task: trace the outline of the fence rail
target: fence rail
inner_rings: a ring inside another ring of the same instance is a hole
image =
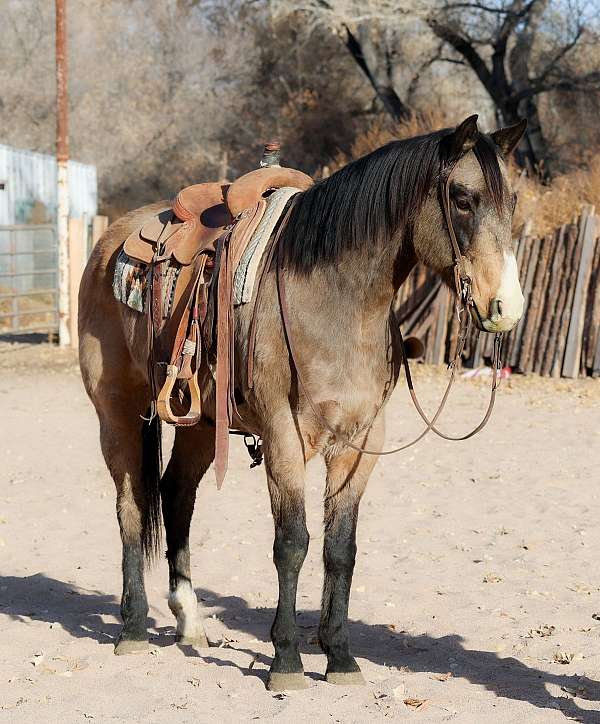
[[[56,238],[54,226],[48,224],[36,225],[0,225],[0,334],[24,334],[34,332],[56,332],[58,322],[57,303],[57,259]]]

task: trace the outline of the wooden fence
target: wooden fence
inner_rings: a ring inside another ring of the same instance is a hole
[[[600,225],[600,221],[589,206],[574,223],[566,224],[543,238],[531,237],[525,231],[516,243],[516,255],[525,301],[524,316],[515,329],[505,337],[502,360],[516,371],[556,377],[600,376]],[[458,324],[452,295],[433,274],[419,265],[401,289],[398,310],[404,333],[419,337],[425,344],[424,362],[439,364],[451,360],[455,346]],[[478,367],[491,358],[493,335],[474,330],[465,347],[464,359],[466,366]]]

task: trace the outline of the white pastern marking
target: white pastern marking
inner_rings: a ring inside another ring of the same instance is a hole
[[[195,636],[198,624],[198,605],[196,596],[190,584],[186,582],[179,583],[175,591],[170,592],[168,601],[169,607],[177,619],[177,633],[182,636]]]
[[[509,319],[516,323],[521,317],[523,313],[524,300],[518,276],[518,269],[516,259],[514,253],[508,253],[504,252],[504,262],[500,284],[496,297],[501,303],[501,316],[492,317],[492,321],[496,322],[502,319]]]

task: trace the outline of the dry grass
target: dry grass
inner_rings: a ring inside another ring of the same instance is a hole
[[[532,235],[543,236],[565,223],[573,221],[580,213],[583,205],[593,205],[600,212],[600,154],[592,156],[587,164],[578,169],[555,177],[551,183],[545,185],[536,177],[526,175],[513,165],[511,171],[514,186],[519,196],[514,222],[515,234],[529,220]],[[409,121],[393,125],[385,116],[378,116],[368,129],[357,137],[353,143],[349,154],[338,153],[327,168],[329,173],[391,141],[419,135],[448,125],[448,119],[439,111],[431,111],[416,115]]]
[[[519,230],[526,221],[531,221],[531,234],[538,236],[543,236],[565,223],[573,221],[579,214],[584,205],[594,205],[600,211],[600,155],[596,155],[585,167],[557,176],[548,184],[543,184],[536,178],[518,174],[516,170],[512,170],[515,176],[514,185],[519,197],[515,218],[515,228]]]
[[[390,142],[424,134],[448,125],[447,118],[440,112],[430,111],[414,115],[410,120],[399,123],[392,123],[387,116],[378,116],[364,133],[359,134],[354,141],[349,154],[339,152],[328,166],[329,172],[334,172],[354,159],[361,157]]]

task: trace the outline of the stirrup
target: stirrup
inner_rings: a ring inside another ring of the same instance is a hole
[[[187,381],[191,400],[188,412],[182,416],[175,415],[171,408],[171,395],[175,384],[178,378],[179,368],[175,365],[167,365],[166,379],[157,399],[156,406],[159,417],[165,422],[176,425],[189,426],[196,424],[200,421],[202,414],[202,407],[201,396],[197,378],[197,372],[192,375]]]

